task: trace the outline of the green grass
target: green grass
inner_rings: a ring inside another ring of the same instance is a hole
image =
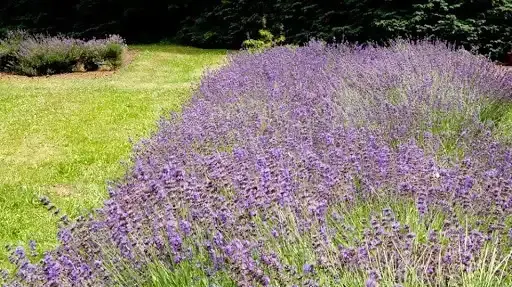
[[[39,195],[47,195],[53,203],[70,216],[76,216],[85,210],[100,206],[107,195],[105,181],[122,176],[126,168],[119,162],[129,158],[132,146],[128,139],[137,140],[148,135],[155,128],[158,117],[171,110],[179,110],[182,104],[190,97],[193,84],[198,82],[205,67],[222,64],[226,52],[218,50],[205,50],[176,46],[153,45],[130,47],[135,56],[133,62],[114,73],[75,74],[36,78],[18,77],[0,77],[0,245],[25,243],[31,239],[36,240],[41,249],[47,249],[56,245],[57,217],[51,216],[38,202]],[[6,265],[7,256],[1,251],[0,267]]]
[[[413,242],[413,256],[409,258],[404,287],[430,286],[415,271],[418,263],[424,260],[438,260],[429,258],[432,254],[426,252],[429,231],[442,231],[446,219],[451,217],[440,209],[429,209],[423,218],[419,214],[414,201],[384,196],[382,198],[358,199],[351,203],[339,203],[331,206],[327,214],[327,223],[333,234],[328,244],[322,245],[323,256],[332,262],[337,262],[333,266],[315,269],[314,275],[303,274],[302,269],[305,263],[317,265],[318,251],[315,247],[321,239],[319,222],[311,218],[312,229],[300,232],[295,210],[285,208],[281,208],[269,217],[269,213],[265,212],[265,219],[260,215],[254,217],[256,234],[245,239],[255,242],[261,240],[261,250],[274,251],[280,262],[286,266],[291,266],[298,271],[298,276],[292,276],[286,272],[278,272],[274,269],[262,269],[273,279],[272,286],[290,286],[298,280],[313,279],[321,286],[363,286],[368,276],[366,270],[346,268],[338,258],[338,246],[360,246],[364,236],[364,230],[371,227],[371,218],[382,218],[384,208],[391,208],[395,217],[403,227],[407,225],[416,236]],[[199,250],[193,242],[204,242],[208,237],[196,230],[195,234],[184,241],[185,246],[193,248],[194,257],[172,265],[155,260],[146,271],[145,276],[139,277],[136,286],[158,287],[183,286],[203,287],[210,286],[234,286],[232,272],[224,271],[209,277],[200,266],[213,266],[211,258],[202,246]],[[497,237],[485,244],[479,259],[475,262],[476,270],[464,273],[461,279],[464,284],[460,286],[487,287],[512,286],[512,276],[495,272],[505,264],[510,264],[512,250],[501,250],[495,246]],[[395,287],[395,264],[382,265],[379,271],[382,276],[380,287]],[[466,214],[456,209],[454,215],[463,227],[469,229],[475,226],[480,217]],[[372,251],[372,260],[385,257],[385,250],[393,250],[385,244]],[[224,239],[228,241],[238,237],[237,233],[224,232]],[[278,237],[271,236],[272,229],[280,230],[279,225],[284,226]],[[458,286],[451,282],[447,285],[438,277],[437,286]],[[398,249],[399,256],[412,256]],[[440,242],[446,242],[447,238],[440,235]],[[504,222],[509,227],[511,221]]]
[[[503,102],[495,103],[488,106],[483,109],[481,118],[484,120],[490,120],[494,122],[496,126],[499,139],[509,144],[512,144],[512,101],[507,101]]]

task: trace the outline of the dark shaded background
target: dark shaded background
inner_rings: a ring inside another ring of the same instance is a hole
[[[343,1],[321,0],[266,0],[212,0],[208,1],[186,0],[1,0],[0,5],[0,35],[10,29],[21,28],[36,32],[54,34],[61,33],[83,38],[102,37],[108,34],[119,34],[132,43],[155,42],[165,40],[202,47],[215,48],[240,48],[242,41],[250,37],[257,37],[257,32],[262,26],[265,17],[267,29],[276,34],[283,33],[288,43],[301,44],[314,38],[329,41],[374,42],[383,43],[387,40],[399,37],[421,38],[434,37],[468,47],[476,47],[480,52],[494,59],[503,60],[507,51],[512,49],[512,0],[423,0],[419,1],[375,0],[349,0]]]

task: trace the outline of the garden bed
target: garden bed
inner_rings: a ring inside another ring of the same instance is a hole
[[[51,77],[52,78],[60,78],[64,79],[69,78],[96,78],[107,77],[115,74],[120,68],[127,67],[137,56],[138,51],[134,51],[127,48],[122,57],[122,63],[118,68],[114,70],[110,69],[106,69],[102,70],[101,68],[96,71],[87,71],[83,70],[79,71],[72,71],[67,73],[44,75],[35,76],[19,75],[14,73],[4,72],[0,72],[0,79],[10,79],[25,78],[29,77],[34,79]]]
[[[119,68],[122,64],[124,55],[127,49],[124,41],[121,37],[114,35],[104,39],[94,39],[86,41],[62,36],[31,35],[23,31],[14,31],[8,33],[5,39],[0,40],[0,71],[16,74],[30,76],[36,76],[68,73],[76,71],[87,71],[114,70]]]

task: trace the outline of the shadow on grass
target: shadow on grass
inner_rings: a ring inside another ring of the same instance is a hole
[[[206,49],[198,48],[187,46],[181,46],[173,44],[155,43],[156,44],[140,45],[134,45],[128,46],[132,49],[138,51],[148,51],[155,52],[172,53],[182,55],[190,55],[192,56],[197,55],[210,54],[225,55],[228,50],[224,49]]]

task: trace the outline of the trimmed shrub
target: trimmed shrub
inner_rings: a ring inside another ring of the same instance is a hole
[[[105,48],[103,50],[103,58],[106,64],[110,67],[114,69],[119,68],[122,64],[122,58],[124,49],[123,46],[116,43],[107,43]]]
[[[111,69],[118,69],[122,64],[123,55],[126,47],[122,38],[116,35],[113,35],[106,39],[96,39],[88,41],[83,44],[83,52],[80,59],[80,63],[83,64],[85,70],[90,71],[97,70],[101,66]]]
[[[99,69],[100,66],[110,69],[117,69],[122,63],[122,59],[126,46],[123,39],[118,36],[111,36],[105,39],[85,41],[62,36],[49,37],[41,35],[28,35],[22,32],[17,32],[10,35],[2,42],[1,47],[7,47],[2,58],[2,70],[28,76],[47,75],[72,72],[82,67],[86,71],[93,71]]]
[[[58,37],[53,37],[49,38],[41,36],[33,36],[21,42],[18,50],[15,54],[17,63],[14,68],[14,72],[19,74],[32,76],[58,74],[61,73],[70,73],[77,64],[82,52],[79,41]]]

